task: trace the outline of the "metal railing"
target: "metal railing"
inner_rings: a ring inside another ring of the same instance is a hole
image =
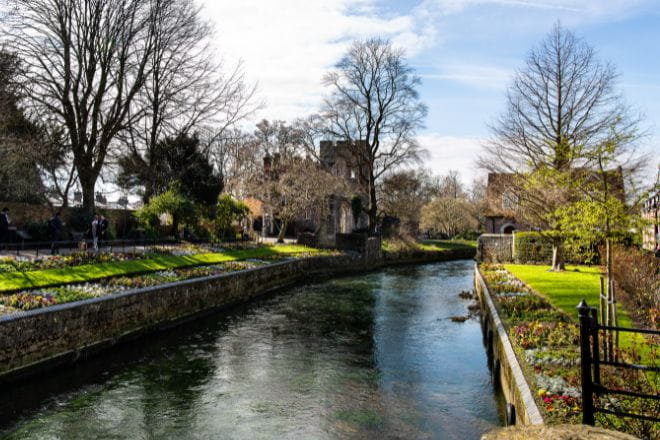
[[[594,402],[594,394],[598,396],[610,394],[653,400],[660,400],[660,394],[648,394],[630,390],[608,388],[601,383],[601,365],[647,372],[660,373],[660,366],[643,365],[624,362],[620,360],[610,358],[602,359],[600,351],[599,330],[610,332],[627,332],[647,335],[660,336],[660,331],[645,329],[636,329],[623,327],[602,325],[598,323],[598,312],[596,308],[588,306],[584,298],[577,307],[578,311],[580,332],[581,373],[582,391],[582,404],[583,408],[582,423],[594,426],[595,422],[595,413],[602,413],[611,415],[655,422],[660,422],[660,417],[598,407]]]

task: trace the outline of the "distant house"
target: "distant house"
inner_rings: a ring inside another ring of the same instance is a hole
[[[660,250],[660,191],[659,191],[645,201],[642,210],[642,217],[650,223],[643,228],[643,247],[648,250],[653,251]]]
[[[487,203],[486,210],[484,214],[485,219],[486,233],[510,234],[515,231],[521,229],[525,229],[517,220],[515,214],[518,204],[518,198],[512,189],[513,174],[505,173],[489,173],[487,187]]]
[[[534,225],[525,225],[516,216],[516,212],[519,208],[519,201],[513,186],[514,173],[489,173],[487,185],[487,206],[484,214],[487,233],[510,234],[517,230],[531,230]],[[606,174],[612,195],[625,203],[625,189],[622,168],[619,168],[606,172]],[[581,175],[584,180],[593,183],[597,175],[584,169],[576,168],[573,172],[576,177]]]

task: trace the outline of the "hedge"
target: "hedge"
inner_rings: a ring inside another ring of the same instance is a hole
[[[530,232],[516,232],[514,235],[514,247],[513,258],[516,263],[524,264],[527,263],[543,263],[550,264],[552,259],[552,241],[547,237],[538,232],[528,231]],[[564,247],[564,260],[569,263],[578,264],[598,264],[598,252],[590,252],[590,248],[573,249],[569,247]]]

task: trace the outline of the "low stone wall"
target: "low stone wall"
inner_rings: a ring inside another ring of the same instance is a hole
[[[477,241],[477,260],[488,262],[511,262],[513,259],[513,234],[482,234]]]
[[[490,293],[477,265],[475,265],[475,288],[482,311],[482,327],[489,359],[492,364],[494,377],[499,381],[507,403],[513,405],[515,411],[514,424],[535,425],[544,424],[543,419],[516,356],[506,330],[500,318]]]
[[[283,262],[243,271],[189,280],[148,288],[138,289],[103,297],[0,317],[0,382],[31,374],[33,367],[41,371],[45,367],[74,361],[79,357],[137,335],[159,328],[171,327],[185,318],[233,304],[239,303],[300,280],[363,268],[361,264],[346,256],[310,258]]]
[[[362,256],[327,256],[288,261],[248,270],[172,283],[128,291],[117,294],[0,317],[0,383],[14,381],[56,366],[74,362],[79,358],[154,330],[171,327],[202,314],[245,301],[297,282],[344,273],[362,272],[395,263],[416,263],[466,258],[466,252],[454,251],[443,253],[427,253],[426,258],[406,256],[373,259],[368,261]]]

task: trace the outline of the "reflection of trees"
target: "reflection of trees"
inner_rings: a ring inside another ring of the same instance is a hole
[[[189,434],[189,426],[180,422],[194,419],[197,405],[204,392],[203,386],[213,374],[214,366],[212,357],[193,353],[194,349],[188,348],[184,351],[173,351],[173,356],[166,361],[146,365],[140,369],[140,382],[142,390],[142,414],[145,433],[152,438],[175,437],[179,434]],[[166,417],[171,413],[176,417]]]

